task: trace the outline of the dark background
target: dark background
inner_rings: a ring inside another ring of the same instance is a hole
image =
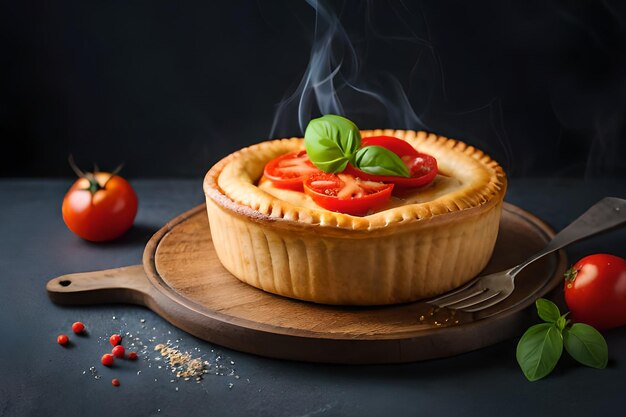
[[[80,165],[88,169],[93,162],[108,170],[124,162],[127,177],[201,177],[214,162],[240,147],[272,137],[301,135],[297,112],[303,79],[312,51],[322,52],[323,41],[333,35],[313,81],[341,66],[332,79],[345,114],[363,128],[385,127],[426,129],[469,142],[496,157],[511,176],[626,177],[624,134],[626,106],[626,3],[617,1],[415,1],[330,2],[318,12],[304,1],[77,1],[2,1],[0,8],[1,77],[0,82],[0,176],[71,176],[66,157],[72,152]],[[320,114],[308,89],[304,90],[303,120]]]
[[[306,1],[123,0],[75,1],[0,0],[0,177],[67,177],[62,179],[0,179],[0,318],[0,333],[6,337],[0,347],[0,416],[134,416],[207,415],[242,416],[495,415],[505,409],[508,415],[622,416],[626,357],[626,326],[606,333],[610,356],[609,369],[596,370],[575,364],[566,354],[550,377],[535,383],[526,382],[515,360],[516,339],[452,358],[401,365],[355,367],[298,363],[261,358],[202,342],[174,327],[149,310],[127,305],[68,307],[52,304],[44,291],[45,282],[58,275],[140,263],[146,240],[170,219],[203,200],[200,179],[211,164],[240,147],[272,137],[300,135],[299,120],[319,113],[308,88],[342,65],[332,78],[345,112],[363,128],[383,127],[422,128],[464,140],[492,154],[516,180],[510,182],[506,201],[530,211],[559,231],[604,195],[626,196],[626,162],[624,114],[626,109],[626,1],[408,1],[333,2],[320,10],[316,33],[316,12]],[[124,174],[133,180],[141,205],[133,229],[118,242],[98,245],[80,240],[66,228],[60,215],[60,198],[73,180],[66,159],[71,152],[83,168],[95,162],[108,170],[125,161]],[[109,349],[106,335],[127,330],[162,339],[182,340],[183,351],[199,347],[211,359],[219,353],[234,361],[241,380],[208,376],[202,384],[170,384],[167,370],[148,366],[144,359],[112,369],[99,366],[99,356]],[[590,254],[606,252],[625,257],[623,229],[567,248],[570,263]],[[76,320],[85,321],[91,335],[62,350],[54,340]],[[87,370],[94,364],[103,379],[95,380]],[[140,177],[190,177],[186,180],[144,179]],[[316,72],[306,71],[313,51]],[[120,389],[109,385],[113,376],[122,380]],[[303,93],[302,112],[298,116],[299,93]]]

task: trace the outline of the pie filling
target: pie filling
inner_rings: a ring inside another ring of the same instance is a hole
[[[362,137],[356,125],[348,119],[335,115],[326,115],[310,122],[305,133],[303,149],[282,154],[265,163],[263,177],[254,184],[272,196],[300,208],[319,209],[357,216],[365,216],[402,206],[427,202],[457,190],[462,186],[461,182],[449,173],[440,176],[436,157],[418,150],[409,143],[397,137],[387,135]]]
[[[409,189],[402,193],[402,196],[392,196],[390,200],[383,206],[372,212],[381,212],[390,209],[406,205],[424,203],[435,200],[440,197],[458,190],[463,187],[462,181],[453,177],[439,174],[432,183],[424,187]],[[258,188],[283,201],[285,201],[297,207],[302,207],[312,209],[325,210],[317,205],[310,196],[302,192],[277,187],[270,181],[263,178],[258,182]]]

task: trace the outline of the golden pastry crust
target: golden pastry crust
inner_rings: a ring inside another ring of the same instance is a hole
[[[506,187],[506,177],[500,166],[481,151],[462,142],[423,132],[388,130],[363,131],[362,136],[388,135],[404,139],[421,152],[430,154],[437,158],[440,173],[455,179],[455,185],[425,201],[398,205],[361,217],[337,213],[276,197],[272,191],[259,188],[257,184],[266,163],[274,157],[303,147],[302,139],[295,138],[262,142],[234,153],[217,163],[206,175],[204,185],[212,234],[220,260],[229,271],[243,281],[267,291],[295,298],[323,303],[372,305],[405,302],[442,293],[462,284],[478,274],[489,260],[497,234],[501,207]]]

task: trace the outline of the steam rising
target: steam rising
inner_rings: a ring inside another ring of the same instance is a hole
[[[425,125],[413,109],[399,81],[390,74],[377,74],[378,79],[368,79],[362,73],[358,55],[346,32],[336,15],[323,4],[315,0],[307,0],[308,4],[316,10],[315,32],[309,62],[301,82],[293,93],[279,104],[273,122],[270,137],[274,137],[280,134],[278,130],[289,124],[288,121],[297,118],[301,135],[310,120],[316,116],[330,113],[350,117],[354,114],[380,113],[382,107],[386,115],[386,122],[395,128],[415,129],[424,128]],[[344,106],[344,102],[349,102],[350,106]]]
[[[493,8],[460,7],[457,14],[442,16],[446,8],[435,3],[427,6],[427,14],[418,3],[380,2],[349,3],[350,15],[341,16],[345,27],[326,1],[306,0],[315,12],[315,27],[308,64],[297,87],[278,104],[272,125],[270,138],[303,133],[310,119],[329,113],[343,115],[353,120],[362,128],[424,129],[465,141],[483,150],[499,161],[509,175],[597,176],[623,174],[626,169],[623,135],[626,130],[626,98],[624,17],[604,2],[581,8],[575,4],[555,6],[551,14],[524,6]],[[486,29],[475,36],[462,37],[463,30],[471,30],[476,20]],[[406,69],[406,76],[376,69]],[[446,53],[441,60],[430,38]],[[432,34],[425,16],[435,19]],[[369,52],[377,53],[376,60],[371,60]],[[450,37],[449,27],[459,31]],[[421,118],[428,117],[428,127]],[[499,41],[492,41],[495,32]]]

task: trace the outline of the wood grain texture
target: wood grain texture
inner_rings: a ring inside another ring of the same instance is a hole
[[[527,307],[557,286],[566,267],[566,259],[563,252],[549,256],[527,267],[517,278],[515,291],[507,300],[477,315],[444,309],[434,310],[427,304],[418,302],[384,307],[344,307],[320,305],[286,298],[264,292],[241,282],[222,267],[215,253],[204,206],[199,206],[170,221],[149,242],[144,253],[144,265],[82,274],[73,274],[53,279],[48,284],[48,291],[53,301],[60,303],[124,302],[145,305],[175,325],[200,338],[238,350],[276,358],[333,363],[398,363],[449,356],[483,347],[521,334],[532,314]],[[512,205],[505,204],[497,244],[491,261],[484,272],[495,272],[515,265],[543,247],[553,235],[553,231],[536,217]],[[70,285],[62,286],[61,281],[71,281]]]

